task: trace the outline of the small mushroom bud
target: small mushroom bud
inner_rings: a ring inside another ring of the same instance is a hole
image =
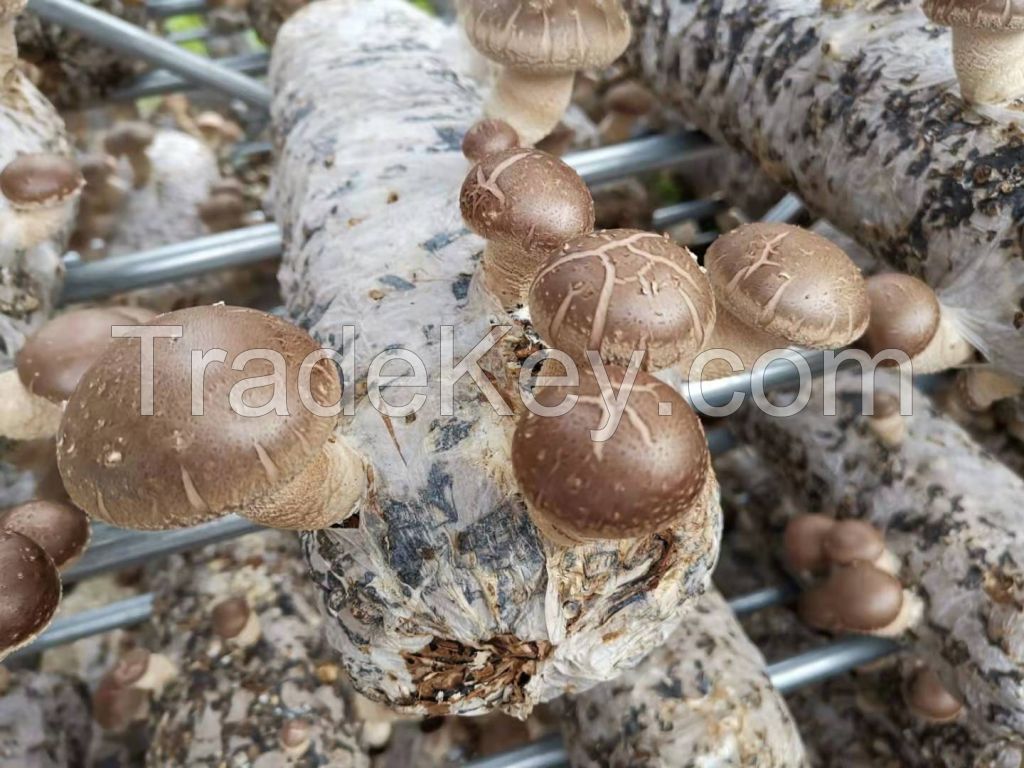
[[[498,0],[494,2],[465,2],[461,9],[461,16],[468,39],[481,54],[501,66],[485,110],[488,117],[504,119],[516,129],[525,145],[533,145],[549,133],[560,120],[571,100],[575,72],[589,68],[604,69],[622,54],[631,40],[630,20],[617,0],[550,0],[544,3],[523,3],[518,0]]]
[[[481,121],[472,126],[466,134],[462,143],[462,153],[472,163],[480,162],[490,155],[520,147],[519,138],[515,130],[505,121],[498,119],[490,119]]]
[[[117,165],[113,158],[104,154],[94,154],[79,157],[79,165],[85,184],[82,194],[80,213],[112,213],[119,210],[128,193],[125,183],[116,175]]]
[[[869,306],[865,283],[859,270],[843,250],[824,237],[795,226],[771,223],[753,223],[743,225],[720,237],[709,247],[705,259],[706,269],[718,302],[716,324],[707,348],[727,350],[738,356],[744,370],[749,370],[760,356],[768,351],[795,346],[817,349],[826,349],[844,346],[859,338],[868,324]],[[702,378],[714,378],[736,373],[725,359],[714,359],[706,366]]]
[[[212,609],[211,616],[214,633],[222,639],[240,648],[246,648],[252,646],[261,638],[261,628],[258,615],[251,608],[247,600],[243,597],[232,597],[219,602]]]
[[[534,149],[512,149],[487,156],[470,170],[462,187],[460,204],[463,217],[468,227],[488,241],[484,252],[481,277],[484,288],[506,308],[524,302],[531,282],[541,262],[569,240],[592,230],[594,223],[594,208],[589,189],[574,170],[557,158]]]
[[[58,155],[37,153],[21,155],[6,165],[0,174],[0,192],[10,207],[0,205],[0,244],[14,250],[28,250],[52,238],[70,226],[74,218],[76,201],[84,185],[84,181],[74,160]]]
[[[282,749],[290,758],[297,759],[307,753],[311,745],[312,729],[308,721],[298,718],[293,718],[285,721],[280,729],[278,738]]]
[[[1024,67],[1020,66],[1024,58],[1024,3],[1016,0],[925,0],[924,13],[936,24],[952,27],[952,46],[953,62],[963,98],[968,102],[979,104],[998,104],[1024,97]]]
[[[833,633],[850,632],[890,637],[897,636],[913,626],[920,619],[921,607],[919,599],[904,590],[897,578],[869,563],[856,562],[849,565],[834,568],[826,581],[805,591],[800,597],[798,611],[804,622],[815,628]]]
[[[350,516],[362,497],[366,474],[361,458],[335,433],[342,387],[336,369],[306,332],[279,318],[251,309],[217,305],[191,308],[161,315],[147,325],[154,327],[151,412],[144,402],[141,337],[114,338],[83,378],[67,404],[58,435],[58,466],[70,498],[91,516],[119,527],[154,530],[191,526],[235,511],[262,525],[303,530],[323,528]],[[200,367],[195,359],[206,355]]]
[[[128,687],[117,684],[108,672],[101,680],[92,696],[92,711],[94,720],[105,731],[112,733],[122,733],[135,723],[145,720],[148,716],[150,708],[150,695],[148,691],[137,687]]]
[[[8,530],[0,530],[0,661],[12,652],[30,643],[48,626],[57,610],[61,596],[61,583],[57,568],[41,546],[22,534]]]
[[[828,565],[828,561],[825,555],[824,540],[827,533],[836,523],[834,518],[820,514],[803,514],[791,518],[787,524],[783,536],[783,549],[785,562],[790,569],[799,574],[821,573],[825,571]]]
[[[154,316],[149,310],[129,307],[111,307],[69,311],[52,319],[30,337],[15,357],[16,368],[0,374],[0,434],[14,440],[31,440],[51,437],[56,434],[60,422],[63,404],[75,390],[81,377],[111,341],[111,327],[115,325],[136,325],[147,321]]]
[[[247,206],[243,197],[230,193],[217,193],[211,195],[207,200],[197,206],[199,217],[208,230],[215,233],[240,228],[244,223],[244,218],[247,211]]]
[[[147,123],[139,121],[128,121],[115,126],[105,137],[104,146],[107,152],[115,157],[126,157],[132,169],[135,188],[143,188],[148,182],[152,172],[152,165],[147,151],[155,139],[156,133],[154,128]]]
[[[927,284],[914,277],[896,272],[871,276],[867,281],[867,290],[870,302],[870,321],[861,343],[871,356],[887,350],[895,350],[906,354],[910,360],[915,374],[934,373],[964,364],[974,358],[975,350],[956,328],[951,313],[942,307],[934,291]]]
[[[116,686],[134,688],[159,694],[165,685],[177,676],[177,669],[167,657],[161,654],[154,654],[143,648],[137,648],[126,652],[109,672],[110,679]]]
[[[898,574],[899,566],[895,558],[886,548],[883,534],[872,525],[861,520],[850,519],[837,521],[825,533],[822,544],[824,554],[829,563],[836,565],[850,565],[856,562],[864,562],[872,564],[881,570],[894,575]]]
[[[655,99],[649,90],[635,81],[630,80],[616,85],[609,89],[604,98],[604,104],[606,115],[599,126],[599,132],[603,141],[608,144],[622,142],[630,138],[639,120],[648,114],[655,105]]]
[[[545,408],[556,408],[575,396],[575,405],[560,415],[541,415],[528,408],[519,418],[512,441],[512,462],[514,474],[535,524],[553,543],[565,546],[596,539],[629,539],[645,536],[672,526],[709,501],[717,488],[710,465],[708,448],[699,418],[671,387],[640,371],[629,389],[619,392],[628,374],[623,368],[607,365],[605,384],[593,373],[581,370],[579,387],[543,387],[536,395],[537,402]],[[617,415],[605,400],[613,397],[613,392],[627,399]],[[611,434],[595,433],[603,428]]]
[[[1018,379],[1000,373],[989,367],[971,367],[959,373],[956,384],[958,395],[962,403],[970,412],[985,412],[998,401],[1020,395],[1024,389],[1024,384]]]
[[[715,301],[711,286],[692,253],[660,235],[634,230],[604,230],[575,238],[543,263],[530,289],[529,300],[530,316],[539,335],[548,345],[569,355],[579,363],[586,363],[586,351],[598,352],[602,360],[621,366],[628,365],[633,351],[644,350],[643,368],[653,371],[677,365],[686,370],[705,344],[715,323]]]
[[[888,393],[876,392],[873,401],[873,413],[869,418],[869,428],[883,446],[891,449],[895,449],[902,445],[906,434],[906,420],[900,410],[900,403],[898,398]]]
[[[52,560],[57,568],[63,570],[73,564],[88,546],[91,534],[88,518],[82,511],[69,504],[57,501],[38,500],[27,502],[0,512],[0,530],[14,531],[32,540],[42,548]]]
[[[217,153],[226,146],[241,139],[244,134],[238,125],[214,111],[206,111],[196,117],[195,123],[204,141]]]
[[[912,713],[927,722],[939,724],[952,722],[957,719],[963,709],[963,703],[952,694],[935,671],[931,667],[923,666],[914,672],[905,690],[904,697]]]

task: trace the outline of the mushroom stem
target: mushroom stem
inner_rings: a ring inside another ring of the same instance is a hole
[[[972,28],[967,26],[953,26],[952,43],[954,65],[963,97],[967,102],[985,104],[1003,103],[1024,96],[1024,32],[1011,30]]]
[[[62,413],[60,406],[34,394],[24,387],[16,370],[11,369],[0,374],[0,435],[13,440],[33,440],[51,437],[57,433],[60,424]]]
[[[722,357],[714,357],[707,362],[701,373],[701,380],[706,381],[736,375],[742,371],[751,370],[760,356],[769,351],[786,349],[791,346],[786,340],[768,333],[742,322],[736,315],[728,311],[722,302],[718,300],[716,308],[716,316],[714,325],[703,351],[716,350],[723,350],[737,354],[742,366],[741,370],[735,370],[728,360]],[[690,370],[682,370],[683,375],[688,377]]]
[[[948,310],[940,305],[940,316],[938,328],[925,348],[912,359],[913,373],[919,375],[936,373],[971,362],[975,355],[975,349],[962,335],[955,326]]]
[[[282,488],[239,512],[257,524],[280,529],[295,530],[318,530],[339,523],[352,515],[365,487],[366,476],[362,458],[342,439],[336,437],[327,443],[319,455],[303,470]]]
[[[0,81],[4,80],[10,72],[14,70],[17,64],[18,56],[17,44],[15,34],[15,18],[0,21]]]
[[[530,285],[544,257],[544,253],[530,259],[515,245],[499,241],[488,241],[484,250],[482,264],[482,282],[484,289],[504,307],[508,308],[525,303]]]
[[[65,202],[49,206],[26,209],[11,208],[0,212],[0,241],[5,247],[17,250],[25,250],[30,249],[51,238],[70,222],[77,197],[73,197]],[[2,71],[2,62],[0,62],[0,71]]]
[[[970,368],[963,371],[958,381],[957,390],[964,406],[970,411],[979,412],[988,410],[995,402],[1021,394],[1024,389],[1024,385],[1017,379],[999,373],[991,369],[983,368]]]
[[[131,167],[133,175],[133,184],[134,188],[138,189],[147,185],[150,179],[152,171],[152,163],[144,147],[127,153],[127,159]]]
[[[562,118],[571,101],[575,73],[539,74],[503,67],[500,71],[489,99],[485,107],[487,117],[503,119],[516,129],[523,146],[532,146],[549,134]]]

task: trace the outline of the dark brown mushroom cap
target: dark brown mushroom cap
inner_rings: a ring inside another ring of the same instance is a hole
[[[143,689],[119,685],[108,672],[101,680],[92,696],[92,710],[93,718],[102,729],[115,733],[123,731],[133,723],[145,717],[149,707],[149,692]]]
[[[88,518],[81,510],[63,502],[46,500],[37,500],[27,502],[0,512],[0,530],[11,530],[31,539],[47,553],[58,569],[79,556],[87,547],[91,533]]]
[[[663,236],[632,229],[599,231],[570,240],[562,250],[551,255],[539,271],[530,289],[529,302],[532,322],[545,342],[581,363],[586,361],[585,351],[598,351],[604,361],[627,366],[634,349],[646,350],[644,366],[656,370],[689,361],[700,352],[715,322],[715,305],[712,287],[690,252]]]
[[[154,416],[142,416],[140,369],[141,344],[138,338],[115,339],[83,378],[66,407],[58,438],[58,466],[71,499],[92,516],[115,525],[139,529],[160,529],[192,525],[252,505],[280,488],[321,455],[338,419],[333,416],[315,414],[302,403],[299,382],[303,358],[319,348],[310,336],[288,322],[256,310],[218,305],[185,309],[158,316],[149,325],[182,327],[180,339],[159,338],[154,341]],[[341,387],[336,368],[323,358],[310,368],[308,401],[330,407],[339,401]],[[203,378],[204,416],[193,415],[191,353],[224,349],[225,363],[210,362]],[[246,408],[259,408],[272,404],[276,393],[288,413],[243,414]],[[240,371],[231,368],[239,354],[254,349],[261,356],[252,359]],[[260,349],[281,355],[283,380],[275,376],[274,366]],[[235,386],[246,387],[240,404],[228,395]],[[257,377],[273,377],[259,386],[238,384]]]
[[[80,191],[84,185],[84,180],[76,163],[71,158],[47,153],[22,154],[7,165],[0,174],[0,192],[16,207],[29,208],[61,204]]]
[[[489,240],[507,242],[529,251],[552,251],[574,237],[592,230],[594,223],[594,206],[589,190],[579,175],[569,166],[556,157],[535,149],[517,148],[489,156],[470,170],[462,187],[460,202],[462,214],[468,226],[479,235]]]
[[[900,350],[912,359],[923,352],[938,331],[941,318],[941,309],[937,298],[932,288],[922,281],[909,275],[898,273],[888,273],[870,277],[866,282],[870,306],[870,321],[860,344],[873,356],[885,350]]]
[[[214,632],[220,637],[227,640],[237,637],[244,629],[252,613],[251,609],[246,599],[242,597],[232,597],[221,601],[215,605],[211,612],[211,619]]]
[[[462,151],[464,156],[472,162],[476,163],[495,153],[520,147],[520,140],[517,132],[510,124],[500,119],[487,119],[476,123],[467,132],[462,143]]]
[[[125,687],[131,686],[140,681],[146,674],[149,668],[151,653],[143,648],[134,648],[121,656],[108,674],[115,685]]]
[[[138,152],[148,147],[154,140],[156,136],[156,129],[148,123],[141,121],[129,121],[118,124],[108,131],[104,139],[104,146],[107,151],[116,156]]]
[[[791,518],[787,524],[783,536],[783,550],[785,563],[796,572],[822,572],[827,565],[824,547],[824,540],[826,535],[837,522],[834,518],[820,514],[803,514]]]
[[[858,562],[853,564],[834,568],[825,582],[804,592],[800,598],[798,607],[801,618],[812,627],[832,632],[848,631],[861,632],[870,632],[879,630],[891,624],[899,617],[903,604],[903,589],[898,579],[868,563]]]
[[[718,299],[725,308],[745,323],[797,345],[814,348],[832,348],[847,345],[862,335],[868,323],[869,307],[865,282],[859,270],[843,250],[824,237],[795,226],[773,223],[754,223],[741,226],[718,238],[708,250],[705,259],[708,274]]]
[[[3,529],[0,533],[0,659],[35,638],[51,621],[60,602],[61,584],[57,568],[41,546],[19,533]]]
[[[947,26],[960,26],[979,29],[1004,30],[1024,30],[1024,0],[925,0],[923,8],[926,15],[935,23]]]
[[[552,74],[573,72],[591,67],[601,68],[613,63],[625,50],[631,38],[631,23],[619,0],[548,0],[526,3],[519,0],[490,0],[465,4],[462,20],[468,37],[473,46],[489,59],[521,71]]]
[[[109,155],[97,153],[82,155],[78,159],[78,165],[83,178],[86,185],[92,187],[102,186],[116,170],[116,163]]]
[[[633,80],[617,84],[609,89],[605,95],[603,103],[606,110],[636,117],[644,116],[654,107],[655,101],[654,97],[648,89]]]
[[[907,686],[905,697],[907,703],[913,713],[932,722],[948,722],[956,719],[963,707],[963,703],[949,691],[936,672],[931,667],[922,667],[916,671]]]
[[[860,520],[840,520],[826,532],[823,542],[824,552],[829,561],[835,564],[847,565],[857,561],[874,562],[885,552],[884,535],[870,524]]]
[[[29,337],[15,358],[20,381],[30,391],[55,403],[62,403],[71,397],[83,375],[111,343],[111,327],[117,325],[142,325],[156,316],[150,310],[136,307],[103,307],[68,311],[55,317]]]
[[[709,453],[703,429],[697,416],[674,390],[645,372],[638,373],[620,422],[609,440],[595,443],[590,432],[602,427],[606,414],[597,377],[587,369],[581,369],[579,388],[551,387],[540,390],[535,397],[543,406],[554,407],[571,394],[580,396],[574,407],[563,416],[547,417],[525,411],[518,422],[512,441],[512,464],[517,483],[532,511],[558,531],[573,539],[623,539],[647,535],[677,523],[699,502],[710,476]],[[614,365],[606,368],[612,388],[618,392],[626,371]]]
[[[217,193],[197,205],[197,211],[204,224],[208,226],[214,226],[219,223],[231,220],[241,220],[247,210],[247,206],[243,197],[232,193]]]

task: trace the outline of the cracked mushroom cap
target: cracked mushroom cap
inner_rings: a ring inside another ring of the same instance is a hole
[[[528,251],[552,251],[574,237],[592,230],[594,223],[594,206],[590,191],[580,176],[568,165],[552,155],[530,148],[515,148],[489,156],[470,170],[462,187],[460,200],[461,212],[468,226],[484,239],[510,243]]]
[[[882,556],[885,551],[885,541],[883,535],[872,525],[862,520],[838,520],[826,533],[823,540],[823,550],[829,561],[837,564],[848,565],[856,561],[873,562]]]
[[[574,406],[562,416],[542,416],[526,410],[517,424],[512,441],[512,464],[517,483],[538,523],[559,538],[574,541],[633,538],[653,533],[675,524],[702,501],[711,475],[708,447],[699,418],[673,389],[646,373],[638,372],[620,421],[610,438],[602,442],[594,441],[592,431],[601,428],[608,413],[597,376],[581,368],[579,387],[545,387],[535,394],[542,406],[555,407],[569,395],[579,396]],[[612,389],[618,393],[627,371],[616,366],[605,366]]]
[[[340,399],[341,385],[334,364],[322,358],[308,369],[309,391],[299,389],[302,360],[319,347],[308,334],[286,321],[253,309],[217,305],[179,310],[156,317],[149,326],[181,327],[181,338],[156,338],[153,343],[153,415],[142,416],[140,338],[115,338],[83,379],[66,407],[58,437],[58,467],[71,499],[93,517],[121,527],[152,530],[191,526],[239,509],[259,509],[262,499],[283,488],[313,460],[321,458],[323,446],[331,438],[337,417],[316,414],[302,402],[331,407]],[[193,415],[191,351],[206,352],[223,349],[225,362],[209,362],[202,377],[202,415]],[[237,357],[251,351],[252,360]]]
[[[24,387],[36,395],[56,403],[63,403],[71,397],[84,374],[111,343],[111,327],[118,325],[140,325],[148,322],[156,315],[149,310],[137,307],[101,307],[69,311],[55,317],[30,336],[15,358],[19,378]]]
[[[946,26],[958,26],[979,29],[1024,31],[1024,0],[967,0],[925,0],[923,7],[925,13],[933,22]]]
[[[524,3],[520,0],[483,0],[475,2],[463,2],[461,10],[462,21],[471,44],[487,58],[520,71],[541,74],[570,73],[589,68],[604,68],[620,57],[630,42],[632,29],[628,16],[618,0],[548,0]]]
[[[954,721],[963,709],[963,703],[950,692],[936,672],[931,667],[921,667],[913,675],[905,691],[905,700],[913,713],[929,722],[944,723]]]
[[[44,549],[30,538],[11,530],[0,530],[0,659],[30,642],[49,625],[58,607],[61,596],[61,582],[57,568]]]
[[[77,165],[71,158],[47,153],[23,154],[6,165],[0,175],[0,191],[17,209],[29,209],[54,206],[65,202],[80,191],[85,183]]]
[[[14,531],[30,539],[40,546],[52,560],[57,568],[61,569],[79,557],[88,545],[91,534],[88,518],[82,511],[66,503],[48,500],[37,500],[24,503],[0,512],[0,530]]]
[[[812,348],[834,348],[847,345],[861,336],[868,324],[869,306],[865,283],[860,271],[843,250],[826,238],[796,226],[773,223],[754,223],[741,226],[718,238],[708,249],[705,259],[707,271],[719,302],[731,313],[745,323],[796,345]]]
[[[894,622],[900,615],[904,600],[902,584],[894,576],[868,563],[856,562],[852,564],[835,568],[825,582],[804,592],[799,599],[799,614],[806,623],[816,628],[832,632],[850,631],[857,632],[871,632],[883,629]]]
[[[540,269],[530,289],[529,304],[533,324],[546,343],[582,363],[588,350],[598,351],[603,361],[627,366],[634,350],[645,350],[644,368],[655,370],[690,362],[701,350],[715,322],[714,296],[710,283],[690,252],[663,236],[636,230],[621,229],[595,232],[570,240],[561,251],[552,254]]]
[[[791,518],[787,524],[783,536],[783,544],[784,560],[793,571],[813,573],[823,571],[828,563],[824,547],[825,537],[837,522],[834,518],[820,514],[803,514]]]
[[[917,278],[901,273],[888,273],[869,277],[866,282],[870,306],[870,321],[861,343],[869,354],[875,355],[885,350],[900,350],[913,359],[925,350],[939,329],[941,318],[941,308],[933,288]]]
[[[151,125],[143,121],[127,121],[114,126],[104,137],[104,147],[110,153],[116,156],[140,152],[146,149],[154,140],[156,136],[156,129]]]
[[[490,155],[520,147],[520,140],[517,132],[509,123],[500,119],[486,119],[474,124],[465,135],[462,144],[463,155],[471,162],[478,163]]]

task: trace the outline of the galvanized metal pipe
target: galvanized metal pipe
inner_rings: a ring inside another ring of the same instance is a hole
[[[140,76],[131,84],[111,94],[110,98],[117,102],[132,101],[142,98],[194,89],[197,84],[172,72],[164,70],[154,70]],[[248,76],[261,76],[266,73],[270,56],[262,51],[215,59],[218,65]]]

